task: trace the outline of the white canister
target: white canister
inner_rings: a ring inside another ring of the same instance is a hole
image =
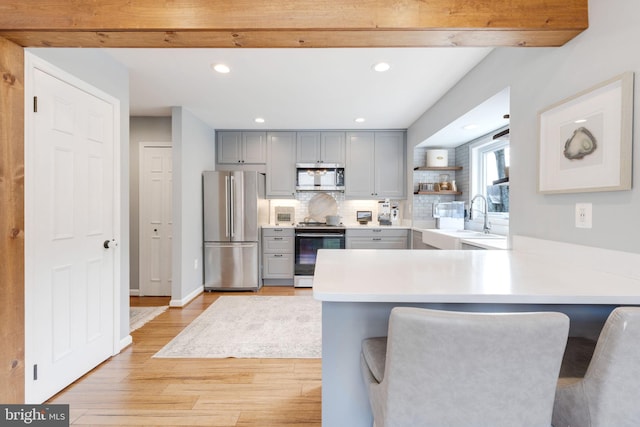
[[[426,161],[426,167],[448,167],[448,151],[445,149],[431,149],[426,151],[427,156]]]

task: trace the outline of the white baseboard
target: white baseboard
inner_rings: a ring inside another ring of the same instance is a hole
[[[121,351],[127,347],[132,344],[133,340],[131,335],[127,335],[126,337],[120,340],[120,351]]]
[[[140,290],[138,289],[130,289],[129,293],[131,297],[132,296],[139,296],[140,294]]]
[[[169,304],[170,307],[183,307],[188,304],[192,300],[199,295],[204,292],[204,286],[200,286],[188,295],[183,298],[178,300],[174,299],[171,300]]]

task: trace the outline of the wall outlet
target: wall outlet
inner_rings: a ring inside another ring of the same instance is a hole
[[[194,270],[197,270],[198,268],[198,259],[195,259],[194,262]]]
[[[577,203],[575,206],[575,226],[578,228],[592,228],[592,203]]]

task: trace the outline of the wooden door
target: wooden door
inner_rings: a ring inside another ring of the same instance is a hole
[[[172,147],[144,146],[142,150],[140,173],[140,255],[139,259],[140,271],[140,284],[139,288],[141,296],[171,296],[172,260]]]
[[[77,379],[116,352],[116,329],[119,324],[113,312],[120,310],[116,302],[118,287],[116,260],[120,253],[116,245],[116,218],[117,196],[114,161],[117,135],[115,131],[118,103],[113,99],[102,99],[94,92],[81,89],[76,85],[77,80],[60,72],[54,75],[34,67],[32,76],[34,93],[37,98],[37,110],[27,117],[27,162],[29,173],[26,177],[26,246],[25,393],[27,402],[42,402]],[[73,85],[61,79],[73,80]]]

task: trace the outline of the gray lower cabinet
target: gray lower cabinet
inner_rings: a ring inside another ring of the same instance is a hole
[[[262,228],[262,239],[263,265],[262,278],[267,280],[272,279],[290,279],[292,282],[294,275],[294,228],[270,228]]]
[[[391,229],[379,228],[368,228],[366,229],[347,229],[346,234],[345,245],[347,249],[409,249],[409,230],[396,228]]]
[[[466,243],[461,243],[461,249],[464,250],[486,250],[486,248]]]

